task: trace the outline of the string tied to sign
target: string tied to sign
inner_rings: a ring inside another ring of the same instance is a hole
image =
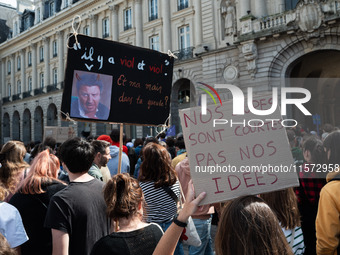
[[[171,49],[170,51],[169,49],[167,54],[171,57],[174,57],[172,58],[178,59],[178,58],[172,51],[171,53]]]
[[[79,50],[81,47],[77,37],[79,29],[80,29],[81,22],[81,18],[79,15],[75,15],[72,22],[72,33],[67,39],[67,48],[72,49],[72,48],[76,49],[78,46]],[[75,44],[71,46],[69,46],[69,41],[72,36],[76,37],[75,38]],[[76,22],[77,17],[79,20],[79,22]]]
[[[76,121],[70,117],[69,113],[65,113],[62,111],[60,111],[61,114],[65,116],[66,121],[70,121],[75,125],[76,125]]]
[[[165,134],[166,129],[171,126],[170,123],[171,114],[169,114],[168,118],[165,120],[164,124],[156,126],[158,127],[156,128],[162,128],[161,131],[157,132],[159,131],[156,130],[157,135],[164,132]],[[169,124],[166,123],[170,122],[169,123]]]

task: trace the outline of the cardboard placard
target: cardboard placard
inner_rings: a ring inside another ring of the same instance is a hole
[[[61,127],[49,126],[45,126],[44,133],[44,139],[47,137],[51,137],[55,139],[57,143],[62,143],[66,141],[66,140],[70,138],[75,137],[75,133],[73,127]]]
[[[77,35],[77,44],[74,35],[70,38],[69,45],[74,47],[68,49],[67,62],[61,110],[72,118],[90,121],[156,125],[163,124],[168,117],[170,109],[170,97],[172,85],[173,63],[173,58],[163,53],[130,45],[82,35]],[[67,119],[63,114],[62,118]]]
[[[189,159],[190,169],[195,188],[196,195],[205,190],[208,194],[201,204],[207,204],[229,200],[244,195],[259,194],[272,191],[300,185],[299,184],[285,129],[282,125],[282,119],[279,109],[269,116],[259,116],[252,114],[245,106],[245,114],[234,116],[232,100],[217,106],[213,105],[207,106],[207,115],[202,115],[200,107],[181,110],[180,115],[183,132]],[[256,109],[266,110],[270,108],[272,99],[268,97],[254,97],[253,104]]]

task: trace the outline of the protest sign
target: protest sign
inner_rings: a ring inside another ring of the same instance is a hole
[[[62,143],[66,141],[66,140],[75,136],[75,131],[74,133],[73,127],[61,127],[49,126],[45,126],[44,133],[44,139],[47,137],[51,137],[55,139],[57,143]]]
[[[170,97],[172,84],[173,58],[160,52],[111,41],[81,35],[77,35],[77,42],[73,35],[69,40],[69,47],[68,51],[64,85],[64,90],[61,109],[63,113],[68,114],[71,118],[94,121],[139,124],[156,125],[163,124],[168,117],[170,108]],[[65,114],[61,118],[66,119]]]
[[[201,107],[197,107],[181,110],[180,115],[183,132],[189,159],[191,175],[194,183],[196,195],[205,190],[208,194],[201,204],[208,204],[232,199],[243,195],[258,194],[299,185],[292,156],[288,142],[284,126],[288,122],[282,121],[279,109],[268,116],[256,116],[246,108],[244,115],[233,115],[233,105],[231,101],[218,106],[212,105],[208,106],[206,115],[201,113]],[[272,97],[267,96],[263,97],[253,97],[254,109],[263,110],[269,109],[272,104]]]

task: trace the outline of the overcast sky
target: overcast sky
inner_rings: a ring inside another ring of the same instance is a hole
[[[14,7],[16,7],[16,0],[0,0],[1,3],[4,3],[12,5]]]

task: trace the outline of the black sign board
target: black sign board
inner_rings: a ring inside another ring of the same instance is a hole
[[[170,97],[172,84],[173,64],[173,58],[165,54],[151,50],[111,41],[81,35],[77,35],[77,42],[73,35],[69,40],[69,46],[74,46],[68,49],[67,61],[61,110],[72,118],[90,121],[155,125],[163,124],[168,117],[170,108]],[[65,114],[61,118],[66,119]]]

